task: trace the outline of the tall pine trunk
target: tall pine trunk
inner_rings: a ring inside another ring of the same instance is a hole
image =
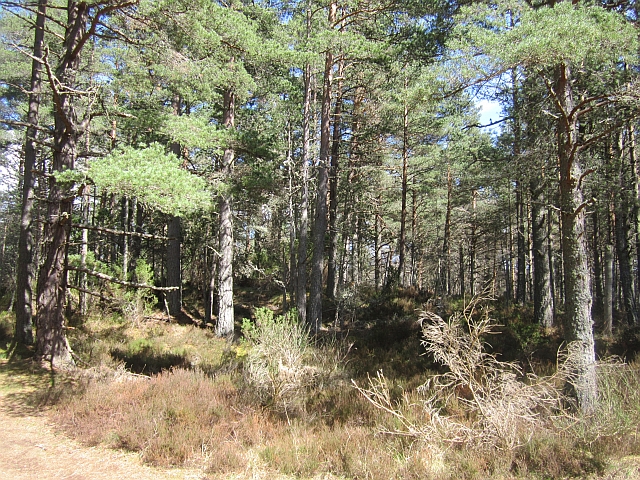
[[[567,385],[568,390],[575,396],[579,409],[585,413],[591,413],[595,409],[597,396],[595,356],[591,302],[590,273],[587,254],[585,223],[585,205],[582,191],[583,171],[577,147],[579,141],[578,120],[575,115],[571,71],[568,64],[560,64],[557,68],[554,88],[560,112],[557,125],[559,165],[560,169],[560,202],[562,222],[562,250],[564,266],[565,312],[565,338],[571,345],[570,371],[571,379]]]
[[[532,227],[533,261],[534,279],[533,283],[534,313],[534,318],[537,323],[545,328],[553,327],[554,318],[549,259],[547,217],[547,208],[543,191],[544,185],[539,179],[531,181]]]
[[[303,117],[303,138],[302,155],[300,168],[302,188],[299,210],[298,242],[297,263],[296,288],[296,306],[299,318],[302,323],[306,323],[307,313],[307,255],[309,224],[309,187],[308,185],[310,153],[311,95],[311,67],[306,65],[304,75],[304,94]]]
[[[26,132],[24,166],[22,189],[22,205],[16,277],[16,321],[14,342],[19,345],[33,345],[33,335],[32,326],[33,322],[32,303],[33,299],[32,288],[35,276],[33,228],[34,180],[33,170],[36,164],[36,137],[38,122],[38,116],[41,98],[40,94],[42,82],[42,64],[40,60],[43,54],[44,28],[47,4],[47,0],[39,0],[34,39],[32,67],[27,121],[28,125]]]
[[[54,367],[67,367],[75,365],[65,333],[64,316],[67,282],[67,261],[73,200],[71,193],[52,176],[49,181],[49,190],[47,214],[44,235],[44,244],[45,258],[39,274],[38,283],[38,311],[36,317],[37,336],[36,341],[36,357]],[[87,3],[69,1],[67,8],[68,21],[65,35],[63,55],[55,71],[55,79],[49,78],[53,89],[54,112],[53,171],[58,172],[74,169],[75,164],[77,143],[83,132],[87,128],[90,116],[86,115],[83,121],[78,120],[76,110],[76,78],[80,62],[80,53],[87,40],[86,33],[89,7]]]
[[[339,79],[337,89],[337,96],[334,108],[334,116],[332,142],[330,159],[329,192],[329,243],[327,277],[326,294],[330,300],[335,300],[338,285],[337,276],[338,269],[337,265],[338,235],[338,197],[339,163],[341,134],[342,112],[342,79],[344,67],[344,61],[341,57],[338,64],[338,70],[337,74]]]
[[[325,238],[327,227],[328,167],[331,135],[330,126],[334,58],[332,53],[329,49],[325,55],[325,67],[323,83],[323,91],[320,132],[320,152],[318,164],[317,185],[315,208],[315,217],[313,233],[313,242],[314,248],[312,260],[310,286],[310,294],[307,321],[310,325],[313,332],[317,333],[320,329],[322,324],[322,289],[325,253]],[[337,4],[333,1],[329,7],[329,25],[333,26],[336,20]]]
[[[229,336],[233,334],[234,330],[233,276],[233,269],[232,265],[234,252],[233,241],[232,196],[229,186],[221,192],[219,202],[219,235],[218,290],[218,315],[215,332],[219,336]],[[225,90],[224,95],[224,102],[223,123],[226,128],[233,129],[235,120],[235,93],[231,90]],[[235,153],[233,146],[228,145],[224,152],[222,160],[222,177],[230,182]]]

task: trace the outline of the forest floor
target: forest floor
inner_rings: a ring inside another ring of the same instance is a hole
[[[143,465],[137,454],[97,447],[85,446],[65,436],[51,422],[47,415],[47,408],[38,407],[38,402],[43,400],[41,387],[49,380],[41,374],[24,373],[24,368],[14,368],[4,360],[0,360],[0,422],[3,441],[0,451],[0,478],[19,480],[40,480],[57,479],[80,480],[109,480],[113,479],[144,480],[203,480],[208,477],[200,471],[193,469],[161,469]]]
[[[68,437],[57,428],[48,415],[48,408],[40,406],[48,401],[42,387],[50,383],[50,377],[41,371],[37,372],[24,364],[16,367],[5,360],[0,360],[0,425],[2,425],[3,445],[0,449],[0,478],[18,480],[47,479],[90,480],[108,480],[125,478],[129,480],[211,480],[228,476],[213,477],[199,469],[187,469],[183,468],[165,469],[144,465],[137,454],[95,446],[84,445]],[[628,480],[640,478],[640,456],[622,458],[610,465],[602,475],[589,477],[593,480]],[[253,471],[251,477],[259,479]]]

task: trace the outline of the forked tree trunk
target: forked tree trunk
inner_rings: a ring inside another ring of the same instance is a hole
[[[33,226],[33,210],[35,185],[33,171],[36,164],[36,138],[39,108],[41,99],[40,95],[42,80],[42,64],[39,60],[43,54],[44,28],[47,4],[47,0],[39,0],[38,5],[33,52],[33,57],[27,120],[29,126],[26,131],[24,167],[22,189],[22,205],[17,265],[16,292],[16,321],[14,343],[21,345],[33,345],[33,335],[32,326],[33,322],[32,303],[33,299],[32,288],[35,276]]]

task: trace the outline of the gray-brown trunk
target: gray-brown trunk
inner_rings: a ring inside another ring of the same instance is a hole
[[[46,14],[47,0],[39,0],[34,39],[32,68],[27,122],[29,126],[26,130],[24,168],[22,186],[22,204],[16,275],[16,321],[14,342],[23,345],[33,345],[33,316],[32,307],[33,297],[32,288],[35,277],[33,226],[34,189],[35,185],[33,170],[36,164],[36,138],[40,101],[42,65],[37,59],[42,57],[43,51],[44,27]]]
[[[314,248],[311,267],[310,292],[307,320],[313,332],[317,333],[322,325],[323,306],[322,297],[322,289],[325,253],[325,238],[328,221],[327,217],[328,211],[327,203],[328,189],[328,165],[330,150],[331,133],[330,129],[331,121],[331,103],[334,59],[331,51],[326,51],[322,103],[320,141],[320,152],[317,170],[317,189],[315,207],[315,218],[313,232],[313,242]],[[337,4],[333,1],[329,7],[329,24],[333,26],[335,22],[337,10]]]
[[[557,125],[560,175],[560,202],[562,221],[562,250],[564,265],[565,311],[565,339],[573,346],[569,366],[570,378],[566,386],[576,400],[580,410],[585,413],[591,413],[595,409],[597,400],[596,368],[591,303],[590,274],[587,255],[585,223],[585,206],[582,189],[583,173],[576,147],[579,141],[578,120],[574,115],[574,105],[570,67],[562,63],[557,67],[555,83],[555,93],[559,101],[561,109]]]
[[[220,194],[219,205],[219,251],[220,255],[218,266],[218,315],[215,332],[219,336],[228,336],[233,335],[234,329],[233,274],[233,257],[234,253],[233,240],[232,196],[230,189],[226,189]],[[235,102],[234,91],[228,90],[224,94],[224,113],[223,124],[228,128],[234,128]],[[231,180],[235,151],[230,145],[224,151],[222,162],[222,177],[227,181]]]

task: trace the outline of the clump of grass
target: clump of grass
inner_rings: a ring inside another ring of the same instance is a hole
[[[252,393],[261,404],[283,413],[288,414],[302,411],[310,393],[314,388],[331,382],[331,378],[339,375],[339,367],[349,351],[349,345],[335,338],[321,343],[313,341],[307,326],[300,323],[293,312],[284,315],[276,316],[269,308],[260,308],[255,311],[255,324],[245,319],[242,329],[246,350],[240,349],[244,355],[243,373]]]
[[[102,317],[92,316],[70,331],[70,344],[80,360],[82,366],[115,368],[122,363],[133,372],[150,375],[175,367],[200,369],[207,373],[214,373],[220,369],[227,343],[216,341],[214,334],[209,330],[190,325],[179,325],[156,320],[149,320],[142,322],[127,321],[118,316]]]

